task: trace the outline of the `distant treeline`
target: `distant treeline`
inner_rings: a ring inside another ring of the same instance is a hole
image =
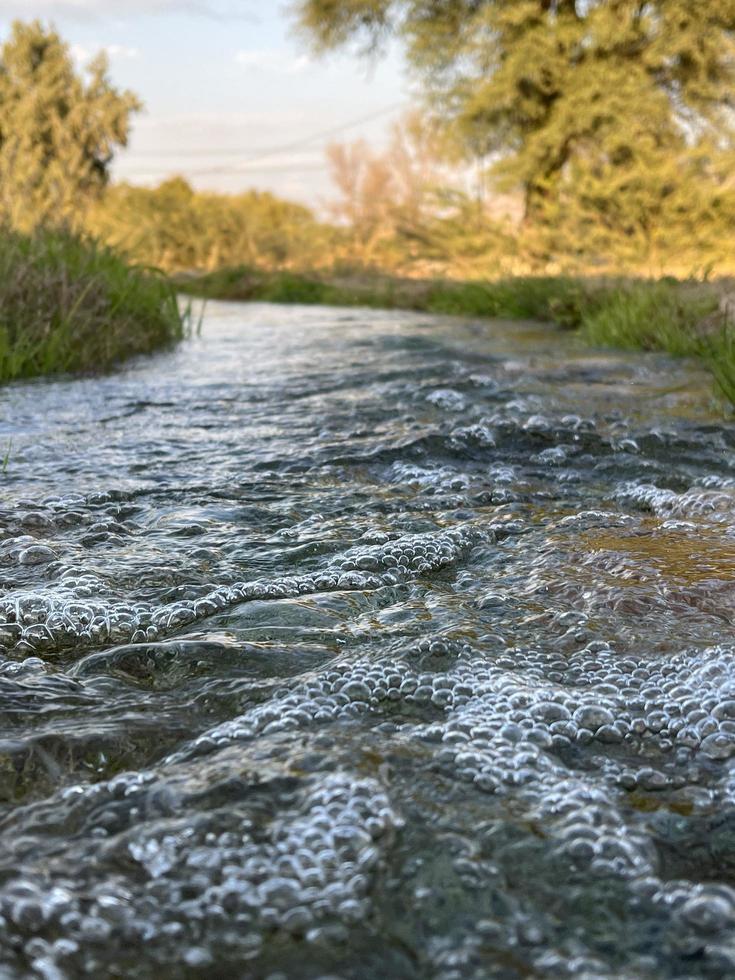
[[[331,250],[334,230],[316,219],[308,208],[279,198],[267,192],[251,191],[236,195],[195,192],[184,179],[175,176],[153,189],[122,184],[110,186],[85,219],[87,231],[140,263],[167,271],[201,271],[241,263],[275,269],[310,266],[319,255]]]
[[[182,177],[173,177],[153,189],[123,184],[110,185],[84,215],[83,229],[93,237],[119,250],[134,262],[172,272],[205,272],[242,265],[267,271],[367,271],[410,276],[490,280],[515,275],[630,275],[704,278],[735,274],[735,189],[723,185],[711,208],[688,210],[682,200],[642,230],[611,225],[571,205],[559,209],[553,218],[525,217],[518,197],[467,190],[461,177],[439,157],[430,160],[416,152],[408,126],[398,127],[392,147],[377,155],[364,142],[329,147],[335,194],[328,212],[321,217],[305,206],[256,189],[234,195],[195,191]],[[421,124],[414,117],[411,128]]]

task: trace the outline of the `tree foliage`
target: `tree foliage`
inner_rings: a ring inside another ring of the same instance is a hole
[[[195,191],[182,177],[172,177],[153,189],[123,184],[111,186],[87,217],[87,228],[91,233],[124,252],[139,262],[167,270],[211,270],[222,266],[243,264],[278,269],[318,265],[329,256],[331,231],[317,221],[309,209],[266,192],[250,191],[235,195]]]
[[[411,259],[417,237],[432,219],[437,204],[436,189],[443,178],[441,137],[418,113],[412,113],[394,125],[388,147],[382,152],[375,151],[362,139],[349,144],[334,143],[328,147],[327,154],[333,182],[339,194],[329,207],[341,230],[342,258],[349,263],[396,268]]]
[[[119,92],[110,82],[105,55],[95,58],[84,73],[77,70],[68,47],[56,32],[37,21],[30,23],[16,21],[0,53],[0,217],[22,231],[50,221],[75,223],[83,212],[85,203],[96,197],[108,182],[110,165],[116,150],[127,143],[131,114],[141,106],[132,92]]]
[[[468,154],[494,158],[493,174],[500,188],[521,187],[527,222],[572,237],[585,229],[600,241],[623,241],[637,261],[651,260],[661,234],[695,234],[705,219],[713,236],[731,221],[735,213],[724,162],[730,160],[734,145],[733,112],[735,105],[735,0],[712,0],[696,5],[687,0],[346,0],[299,0],[295,7],[299,23],[318,48],[328,48],[354,41],[371,50],[389,36],[397,36],[406,44],[408,60],[424,82],[432,110],[450,126]],[[540,236],[539,247],[547,250],[559,241]]]

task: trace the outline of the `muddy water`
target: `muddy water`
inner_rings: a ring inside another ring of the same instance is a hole
[[[591,353],[548,327],[463,322],[392,313],[212,305],[201,338],[107,378],[12,385],[2,391],[0,552],[0,977],[310,978],[727,977],[735,972],[735,431],[712,406],[707,381],[693,367],[663,357]]]

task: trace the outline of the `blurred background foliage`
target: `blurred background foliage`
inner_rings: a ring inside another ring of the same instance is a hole
[[[207,272],[232,266],[291,271],[376,271],[404,276],[485,279],[534,274],[708,277],[735,272],[735,146],[733,125],[735,97],[735,0],[711,0],[695,9],[680,0],[525,0],[509,3],[498,0],[352,0],[299,0],[293,7],[302,33],[318,50],[355,43],[373,54],[391,36],[403,45],[425,102],[395,127],[387,149],[378,151],[362,141],[328,147],[334,190],[332,199],[310,208],[255,190],[233,195],[197,191],[175,175],[155,188],[109,183],[114,152],[125,146],[138,99],[113,87],[102,56],[81,71],[58,33],[38,22],[15,24],[0,53],[0,218],[9,229],[28,232],[47,224],[62,225],[113,246],[134,262],[172,272]]]

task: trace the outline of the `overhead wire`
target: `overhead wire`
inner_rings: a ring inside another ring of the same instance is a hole
[[[287,143],[257,151],[247,156],[237,165],[226,167],[221,166],[202,168],[191,170],[187,168],[186,177],[208,176],[258,172],[257,168],[249,167],[249,164],[307,147],[316,142],[339,134],[355,127],[392,114],[405,105],[402,101],[373,112]],[[295,169],[308,169],[308,167],[291,166]],[[148,167],[146,173],[154,168]],[[218,155],[214,150],[211,155]],[[187,156],[184,152],[179,157]],[[274,166],[267,169],[274,170]]]

